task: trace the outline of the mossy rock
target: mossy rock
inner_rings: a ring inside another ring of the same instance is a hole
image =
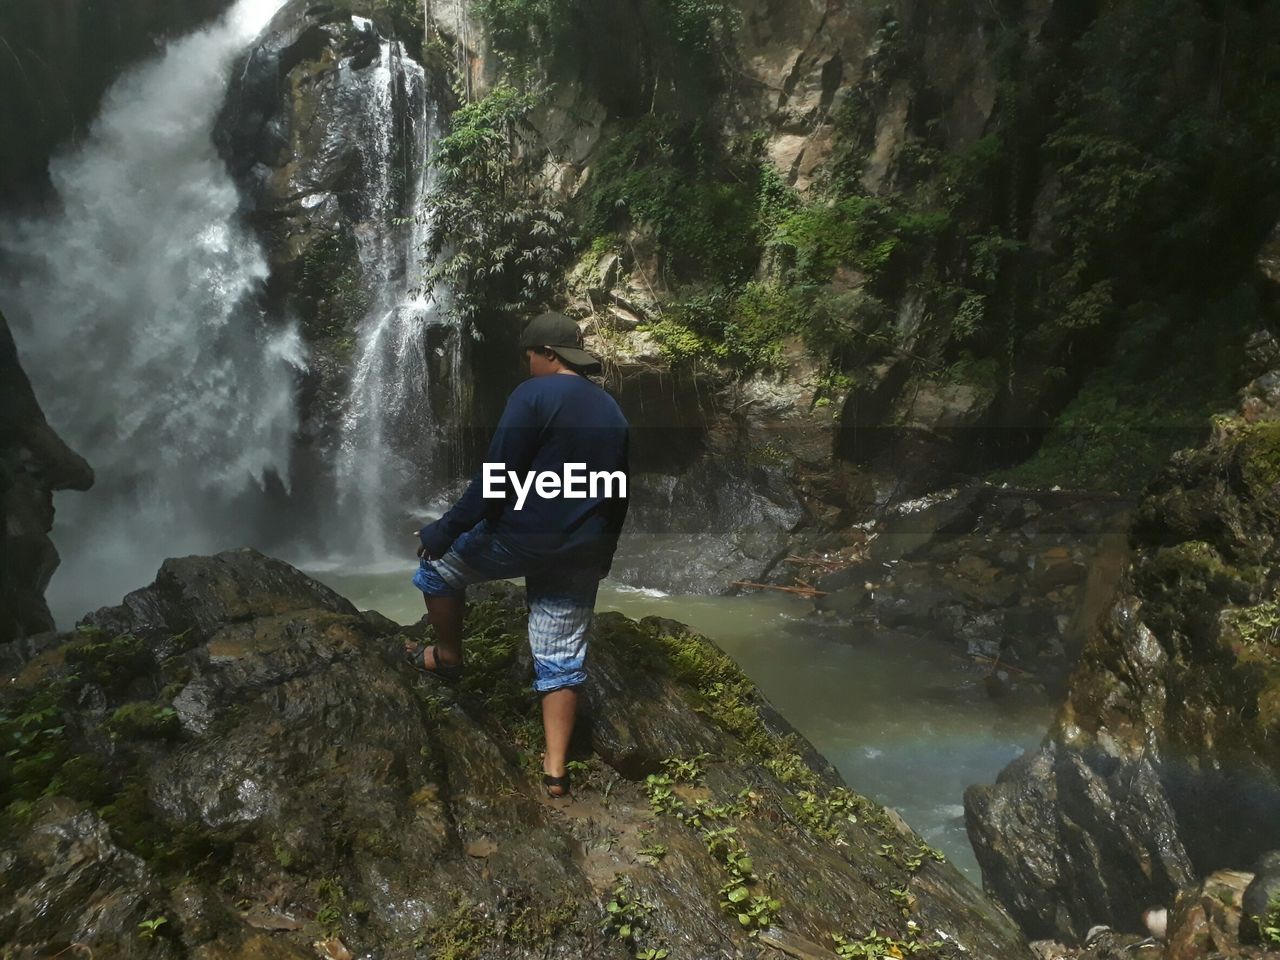
[[[71,644],[65,651],[65,662],[75,670],[81,682],[97,684],[109,693],[125,691],[140,675],[148,674],[155,668],[155,661],[150,652],[139,638],[125,633],[106,640],[100,632],[89,632],[84,640]]]
[[[1172,592],[1176,594],[1199,593],[1240,602],[1247,602],[1253,590],[1259,584],[1261,572],[1255,568],[1238,568],[1227,563],[1213,545],[1205,541],[1197,540],[1159,548],[1143,569],[1143,581],[1163,593]]]
[[[173,739],[179,737],[180,727],[176,711],[166,704],[144,701],[126,703],[114,712],[105,725],[108,732],[114,737],[149,739]]]
[[[1251,425],[1240,432],[1234,448],[1234,464],[1238,470],[1246,492],[1254,500],[1280,504],[1280,421],[1266,421]]]

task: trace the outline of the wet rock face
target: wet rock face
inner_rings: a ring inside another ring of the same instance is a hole
[[[621,582],[678,593],[729,593],[734,580],[752,579],[776,563],[787,547],[789,534],[804,514],[782,470],[775,466],[744,463],[729,456],[708,455],[681,474],[646,474],[634,476],[626,530],[609,576]]]
[[[242,210],[263,244],[270,266],[264,305],[273,321],[296,324],[306,346],[306,366],[298,387],[299,428],[292,457],[291,499],[302,517],[324,509],[355,471],[363,471],[374,447],[384,472],[377,484],[379,526],[400,515],[395,504],[413,483],[440,481],[460,469],[454,425],[470,418],[471,391],[454,374],[455,358],[470,350],[456,326],[441,321],[415,292],[422,275],[420,216],[431,143],[436,134],[437,106],[449,96],[439,76],[422,67],[420,4],[364,0],[320,4],[293,0],[285,4],[235,69],[213,137],[241,189]]]
[[[1095,922],[1136,930],[1142,904],[1170,903],[1177,889],[1218,868],[1249,869],[1260,852],[1280,843],[1280,646],[1276,641],[1275,587],[1280,556],[1280,423],[1251,401],[1266,393],[1267,373],[1242,391],[1242,416],[1215,418],[1213,434],[1203,447],[1178,453],[1144,492],[1131,535],[1134,557],[1115,602],[1086,644],[1066,700],[1044,747],[1007,768],[994,786],[971,788],[966,797],[967,822],[988,889],[1000,897],[1031,934],[1078,938]]]
[[[837,618],[870,619],[886,627],[929,636],[963,647],[966,655],[994,665],[995,680],[1003,685],[1031,680],[1061,690],[1093,622],[1112,598],[1127,556],[1127,529],[1133,502],[1113,496],[972,486],[899,505],[863,535],[862,560],[821,578],[816,585],[829,595],[818,599],[817,609]],[[840,546],[836,534],[791,551],[809,557]]]
[[[86,462],[67,447],[46,421],[22,367],[6,321],[0,313],[0,517],[4,523],[0,531],[0,644],[54,628],[43,593],[60,560],[48,535],[53,523],[53,490],[86,490],[93,483],[93,472]]]
[[[425,93],[399,63],[382,63],[384,37],[361,4],[286,3],[235,72],[213,137],[243,191],[246,212],[263,239],[271,264],[269,300],[282,314],[298,316],[310,341],[348,337],[365,312],[367,289],[377,278],[366,277],[360,255],[360,237],[390,230],[390,218],[403,212],[409,198],[401,195],[392,210],[379,208],[387,199],[376,187],[387,158],[374,155],[384,139],[369,123],[383,111],[373,98],[389,93],[398,122],[390,149],[411,150],[413,118]],[[401,75],[385,89],[372,80],[384,66]],[[407,177],[398,187],[404,194],[412,187]]]
[[[262,241],[270,264],[266,304],[271,316],[296,320],[309,347],[308,376],[301,390],[303,448],[329,437],[344,398],[360,325],[385,287],[418,268],[406,255],[401,222],[416,213],[418,177],[426,157],[421,154],[433,113],[424,72],[395,37],[384,5],[375,0],[317,4],[296,0],[285,5],[236,69],[213,137],[241,189],[244,212]],[[303,454],[300,472],[305,478],[322,467]],[[441,345],[432,341],[423,346],[429,354]]]
[[[600,615],[575,748],[574,801],[547,801],[538,788],[541,740],[520,596],[505,587],[469,606],[465,679],[447,687],[400,662],[400,629],[376,614],[363,613],[290,567],[249,551],[167,561],[153,585],[94,615],[5,686],[0,725],[7,756],[0,771],[5,823],[0,835],[0,938],[16,957],[41,956],[76,943],[120,956],[289,957],[347,955],[489,957],[579,956],[630,957],[645,949],[669,949],[672,956],[749,956],[768,938],[831,951],[833,934],[938,942],[931,956],[1006,959],[1030,956],[1008,919],[889,814],[843,787],[832,770],[764,702],[726,656],[675,622]]]

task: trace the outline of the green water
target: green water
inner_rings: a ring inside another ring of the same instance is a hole
[[[780,712],[832,762],[855,790],[895,808],[932,845],[942,850],[975,883],[980,877],[963,825],[962,793],[967,784],[991,782],[1006,763],[1041,740],[1049,720],[1050,708],[1044,702],[989,699],[980,672],[943,644],[865,627],[835,625],[807,618],[811,604],[783,593],[767,592],[742,597],[664,596],[603,582],[596,610],[617,610],[634,617],[655,614],[679,620],[710,637],[731,654]],[[372,608],[401,623],[416,622],[424,612],[420,593],[409,583],[413,566],[400,570],[341,571],[314,569],[309,572],[363,608]]]

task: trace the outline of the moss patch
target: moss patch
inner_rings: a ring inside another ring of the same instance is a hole
[[[148,796],[146,770],[158,745],[181,736],[178,716],[166,699],[139,699],[139,695],[176,692],[174,684],[165,684],[166,670],[145,641],[129,634],[108,638],[96,631],[85,631],[62,649],[65,670],[0,696],[0,826],[13,826],[27,818],[39,797],[64,796],[96,808],[110,828],[114,840],[165,873],[184,874],[229,860],[230,845],[218,836],[192,827],[172,828],[159,817]],[[78,707],[84,688],[95,687],[107,700],[108,715],[100,725]],[[103,734],[113,742],[109,751],[103,751]],[[180,638],[171,638],[167,647],[180,646]]]
[[[139,701],[126,704],[116,709],[106,723],[106,728],[113,737],[148,739],[176,739],[181,731],[176,711],[170,706],[148,701]]]
[[[1235,448],[1235,460],[1245,487],[1251,498],[1257,500],[1277,498],[1277,486],[1280,482],[1280,421],[1264,421],[1249,425],[1240,431]]]

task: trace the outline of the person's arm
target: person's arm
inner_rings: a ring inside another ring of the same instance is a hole
[[[541,430],[533,402],[528,393],[517,388],[509,398],[486,454],[485,462],[504,464],[502,471],[515,471],[522,476],[528,471],[538,446]],[[497,520],[506,505],[505,499],[486,499],[483,495],[483,466],[472,478],[465,492],[452,508],[438,520],[422,528],[418,534],[427,555],[432,558],[442,556],[458,536],[471,529],[483,519]],[[504,485],[509,498],[512,493],[508,481]]]

